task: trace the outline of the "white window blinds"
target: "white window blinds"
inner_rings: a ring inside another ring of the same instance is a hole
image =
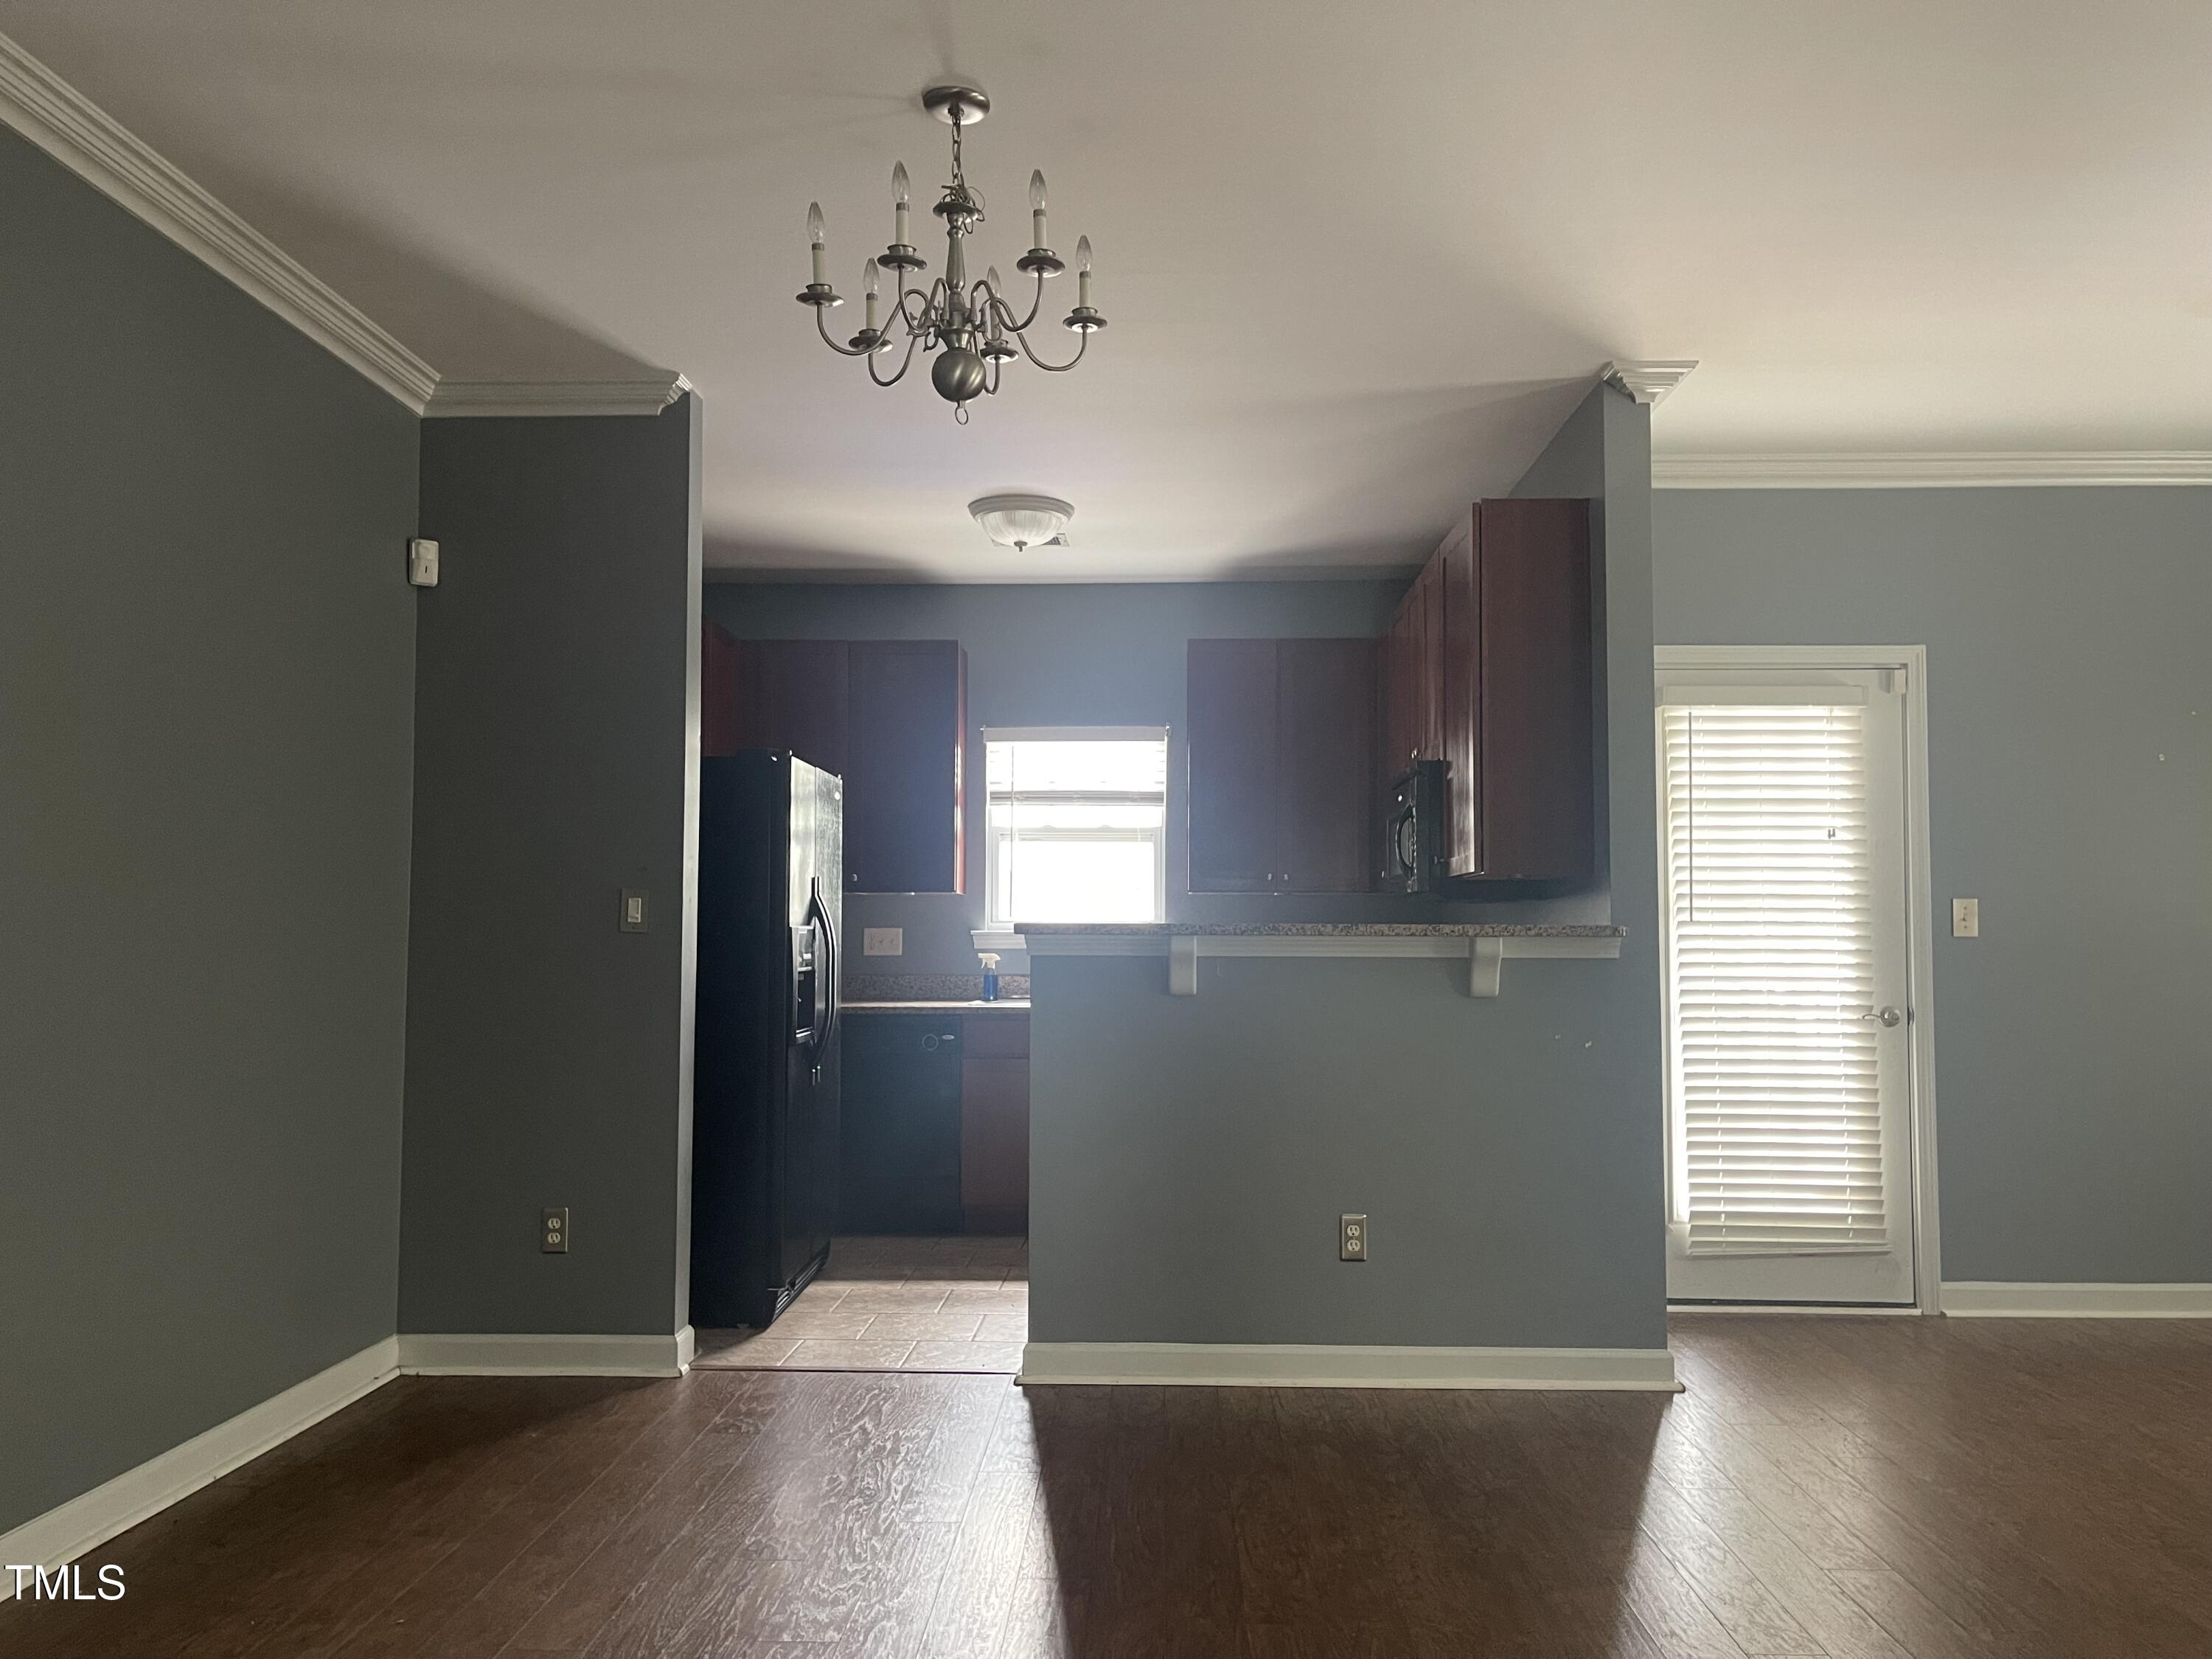
[[[1676,1205],[1690,1254],[1823,1254],[1887,1250],[1876,1024],[1866,1018],[1875,988],[1866,708],[1837,703],[1754,702],[1723,692],[1713,701],[1661,708],[1678,1132]]]

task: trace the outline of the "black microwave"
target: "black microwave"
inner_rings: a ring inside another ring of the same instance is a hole
[[[1384,890],[1419,894],[1441,893],[1449,852],[1445,823],[1446,763],[1430,760],[1418,762],[1392,785],[1387,799],[1382,838],[1382,884]]]

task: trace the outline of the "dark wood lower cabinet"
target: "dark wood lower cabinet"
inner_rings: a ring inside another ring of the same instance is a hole
[[[971,1013],[963,1020],[967,1046],[963,1066],[961,1122],[961,1197],[967,1233],[1025,1235],[1028,1223],[1030,1091],[1029,1018],[1025,1011]]]

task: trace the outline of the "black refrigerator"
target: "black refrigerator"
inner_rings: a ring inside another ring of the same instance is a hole
[[[842,780],[785,752],[750,752],[702,759],[701,769],[690,1316],[696,1327],[769,1326],[826,1261],[836,1207],[840,1142],[838,1042],[842,873]]]

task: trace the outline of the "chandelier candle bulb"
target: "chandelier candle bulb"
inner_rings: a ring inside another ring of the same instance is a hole
[[[1078,306],[1082,308],[1090,308],[1091,302],[1092,252],[1086,235],[1079,239],[1076,252],[1076,262],[1079,276],[1079,288]]]
[[[1041,170],[1033,170],[1030,188],[1030,199],[1032,210],[1033,228],[1033,248],[1042,249],[1048,246],[1047,230],[1047,198],[1045,180]]]
[[[817,287],[826,286],[826,249],[823,216],[818,203],[811,203],[807,217],[807,229],[811,248],[811,282]]]
[[[895,207],[895,222],[894,245],[902,247],[908,246],[909,234],[910,190],[908,176],[903,162],[895,162],[892,178]]]
[[[864,269],[864,284],[866,314],[865,327],[870,333],[877,331],[878,319],[879,282],[879,267],[877,260],[872,257],[866,263]]]

